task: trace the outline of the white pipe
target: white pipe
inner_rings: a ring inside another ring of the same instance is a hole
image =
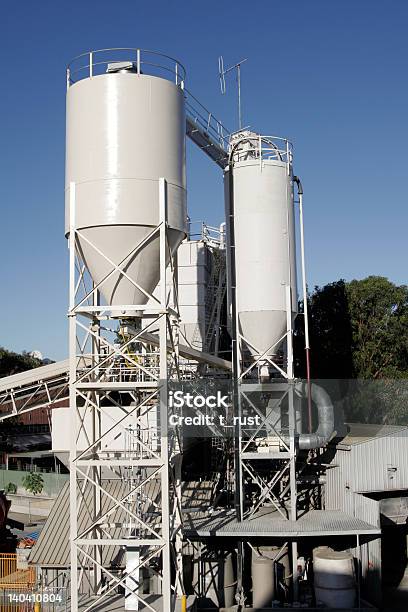
[[[305,339],[305,347],[308,351],[310,348],[309,332],[308,311],[307,291],[306,278],[305,254],[304,237],[304,232],[303,209],[303,191],[299,182],[299,189],[298,193],[299,197],[299,210],[300,232],[301,260],[302,279],[302,283],[304,307],[304,317]]]

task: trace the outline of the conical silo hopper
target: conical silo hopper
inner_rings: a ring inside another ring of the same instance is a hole
[[[100,284],[113,269],[113,264],[119,266],[150,295],[159,281],[159,233],[147,240],[160,221],[159,178],[167,180],[167,200],[168,238],[170,249],[173,253],[185,236],[186,226],[185,135],[185,111],[183,90],[176,76],[175,81],[134,71],[133,63],[129,69],[116,69],[113,63],[105,73],[89,76],[70,85],[67,96],[66,165],[66,233],[69,234],[70,210],[70,184],[75,182],[75,227],[78,231],[78,243],[81,254],[95,283]],[[99,288],[108,305],[145,305],[149,298],[117,270]],[[139,252],[134,251],[145,240]]]

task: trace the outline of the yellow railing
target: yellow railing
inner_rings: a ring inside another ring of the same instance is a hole
[[[35,583],[35,568],[29,567],[26,569],[18,569],[17,564],[17,554],[13,553],[0,553],[0,612],[31,612],[35,610],[33,602],[19,600],[19,596],[27,593],[31,593]]]
[[[17,554],[13,553],[0,553],[0,589],[10,589],[25,587],[32,587],[35,583],[35,567],[29,567],[26,569],[18,569],[17,564]]]

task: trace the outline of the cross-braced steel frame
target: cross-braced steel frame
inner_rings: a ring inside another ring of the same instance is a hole
[[[234,412],[236,416],[234,461],[235,469],[235,504],[238,521],[242,521],[251,517],[267,504],[286,519],[297,521],[297,483],[296,470],[297,448],[297,428],[295,406],[295,387],[293,349],[293,312],[292,301],[298,297],[292,295],[292,269],[288,268],[288,282],[286,286],[286,332],[275,344],[264,351],[255,346],[241,334],[237,301],[237,282],[235,248],[234,165],[235,151],[240,142],[230,148],[228,170],[229,192],[228,215],[229,227],[228,248],[229,254],[228,263],[232,326],[232,356]],[[304,252],[303,215],[302,200],[303,190],[299,179],[292,174],[292,156],[287,154],[287,173],[298,186],[300,215],[301,251],[307,364],[309,364],[309,349],[306,282]],[[251,373],[256,367],[260,372],[263,365],[277,374],[277,379],[272,382],[255,384]],[[242,542],[238,549],[238,568],[237,601],[243,602],[242,574],[244,549]],[[257,438],[275,438],[274,449],[264,453],[259,453],[255,443]],[[258,390],[271,396],[265,411],[253,398]],[[249,413],[259,418],[256,428],[249,429],[245,424],[245,416]],[[296,572],[297,554],[297,541],[292,541],[293,576]],[[285,350],[283,363],[272,357],[282,344]],[[309,387],[309,428],[311,416]],[[249,363],[245,356],[252,353]],[[310,386],[310,373],[308,365],[308,381]],[[294,600],[297,595],[294,583]],[[282,419],[284,410],[286,423]]]
[[[158,191],[160,215],[158,225],[118,263],[113,261],[75,226],[75,183],[70,184],[70,213],[69,236],[70,262],[70,297],[69,316],[71,436],[70,443],[70,517],[71,611],[90,610],[124,587],[126,609],[172,610],[182,582],[181,556],[180,447],[177,433],[168,435],[168,380],[178,380],[178,321],[176,269],[168,241],[166,180],[159,178]],[[160,245],[160,278],[157,297],[147,291],[126,271],[130,259],[141,252],[145,243],[156,238]],[[118,281],[125,279],[147,298],[144,304],[111,305],[102,303],[100,291],[113,274]],[[81,247],[84,243],[110,264],[110,272],[99,282],[92,281]],[[143,593],[143,577],[147,571],[155,577],[160,595],[155,597]],[[155,348],[143,339],[143,333],[153,331],[160,340]],[[119,343],[115,333],[119,321],[125,319],[126,332]],[[92,593],[85,606],[80,603],[82,592]]]
[[[237,448],[236,459],[238,463],[237,472],[241,475],[236,484],[237,488],[238,514],[241,520],[252,517],[265,503],[271,504],[282,517],[297,520],[296,459],[296,447],[295,443],[296,429],[294,402],[294,396],[292,303],[291,288],[286,286],[286,314],[287,328],[285,334],[273,345],[263,352],[254,346],[241,334],[238,321],[236,325],[237,335],[236,349],[238,354],[236,359],[237,369],[235,376],[237,392],[236,411],[238,419],[236,444]],[[253,370],[266,365],[279,374],[279,381],[254,386],[253,381],[248,383],[248,378]],[[251,451],[258,437],[272,437],[277,441],[276,450],[263,453]],[[270,397],[266,410],[262,409],[254,397],[259,388]],[[284,342],[286,364],[278,364],[271,354]],[[244,484],[249,481],[259,489],[258,494],[253,496],[249,506]],[[248,413],[259,417],[256,427],[248,427],[245,420]],[[244,353],[252,350],[257,357],[253,359],[250,364],[245,365]],[[287,424],[283,426],[281,415],[281,410],[284,403],[287,407]],[[277,491],[277,485],[285,477],[290,485]],[[265,462],[268,462],[268,470],[265,470]],[[256,468],[263,464],[262,470]]]

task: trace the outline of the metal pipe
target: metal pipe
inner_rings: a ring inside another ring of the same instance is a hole
[[[308,388],[308,430],[310,434],[312,431],[312,410],[310,356],[310,346],[309,329],[308,308],[306,274],[305,256],[304,233],[303,204],[303,187],[299,177],[294,176],[293,179],[297,186],[299,199],[299,214],[300,236],[301,258],[302,281],[303,297],[303,306],[305,337],[306,370],[306,376]]]
[[[233,407],[240,405],[238,385],[239,371],[239,352],[236,295],[236,268],[235,245],[234,202],[234,193],[233,158],[238,142],[232,147],[229,155],[228,172],[228,196],[229,250],[230,255],[229,262],[229,268],[231,295],[231,324],[232,346],[232,359]],[[240,457],[241,435],[240,418],[235,426],[235,444],[234,453],[235,475],[235,507],[238,521],[243,521],[243,504],[242,477]],[[237,554],[237,587],[236,600],[239,608],[244,604],[243,581],[244,549],[244,543],[239,540]]]
[[[229,267],[231,296],[231,321],[232,343],[232,368],[233,390],[234,405],[236,406],[239,402],[238,381],[239,374],[238,335],[236,298],[236,272],[235,249],[234,205],[233,155],[234,147],[230,154],[228,169],[229,191],[229,199],[228,203],[229,207],[228,213],[229,223],[229,241],[230,263]],[[235,435],[235,470],[236,498],[235,502],[238,521],[243,521],[242,495],[240,495],[241,477],[239,450],[239,419],[237,419]]]
[[[295,388],[298,393],[303,396],[307,394],[308,398],[316,404],[318,411],[318,428],[314,433],[302,434],[299,437],[299,448],[302,450],[309,450],[324,447],[328,443],[335,433],[334,426],[334,408],[328,393],[321,387],[315,384],[311,384],[310,387],[303,382],[296,384]]]
[[[242,127],[242,123],[241,104],[241,85],[240,68],[240,64],[238,64],[237,67],[237,74],[238,94],[238,104],[239,124],[239,128],[241,131]]]

